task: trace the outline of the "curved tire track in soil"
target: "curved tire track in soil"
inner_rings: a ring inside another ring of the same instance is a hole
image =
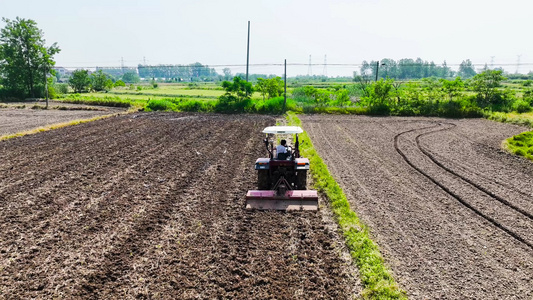
[[[530,241],[532,232],[529,218],[505,205],[438,166],[418,148],[415,139],[417,135],[435,131],[435,129],[420,129],[442,123],[452,123],[457,125],[454,129],[441,131],[419,137],[420,146],[447,167],[527,212],[531,212],[531,204],[521,199],[515,189],[530,195],[530,177],[533,172],[531,163],[516,158],[502,151],[493,152],[504,138],[525,131],[523,127],[477,119],[457,120],[425,118],[307,115],[300,118],[315,147],[346,194],[351,206],[370,230],[400,286],[406,290],[410,299],[530,299],[533,295],[533,260],[532,249],[478,215],[408,164],[394,147],[394,137],[403,132],[414,130],[401,136],[398,141],[400,148],[414,164],[480,210]],[[476,172],[497,180],[514,188],[504,188],[460,168],[462,160]],[[519,222],[508,218],[519,217]]]
[[[504,231],[511,236],[524,244],[533,250],[533,244],[515,232],[503,225],[495,219],[482,212],[442,183],[438,180],[414,164],[398,146],[398,141],[401,136],[407,133],[414,132],[419,130],[430,129],[441,126],[438,123],[437,125],[405,131],[398,134],[394,137],[394,146],[396,150],[409,165],[427,178],[432,182],[437,185],[447,193],[458,201],[463,205],[498,228]],[[422,136],[444,130],[447,130],[451,128],[445,128],[434,131],[428,132],[417,135],[415,139],[418,149],[439,167],[466,182],[503,204],[511,208],[529,218],[532,219],[531,214],[512,204],[506,200],[496,195],[468,179],[461,176],[455,172],[443,166],[442,164],[435,160],[433,156],[423,149],[420,145],[419,138]],[[446,123],[449,125],[455,126],[455,124]]]
[[[532,220],[533,220],[533,214],[530,213],[516,205],[497,195],[496,195],[482,186],[467,178],[459,174],[453,170],[445,166],[441,163],[428,151],[420,145],[420,138],[426,135],[433,134],[440,131],[448,130],[456,126],[455,124],[447,123],[442,124],[452,125],[452,127],[440,129],[436,131],[429,132],[418,135],[415,140],[417,145],[420,150],[436,164],[443,169],[456,176],[480,190],[505,205],[510,207],[515,210]],[[525,196],[532,197],[524,193],[522,194]]]

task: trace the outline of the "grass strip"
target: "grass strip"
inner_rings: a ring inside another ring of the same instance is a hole
[[[518,155],[523,156],[528,159],[533,161],[533,131],[527,131],[507,139],[502,142],[502,148],[514,154]]]
[[[125,107],[127,108],[132,106],[131,101],[126,100],[122,99],[88,98],[66,98],[64,99],[58,99],[58,100],[66,103],[79,104],[84,104],[95,105],[115,107]]]
[[[92,118],[86,119],[81,119],[60,123],[58,123],[37,128],[12,134],[0,136],[0,141],[2,141],[10,139],[38,133],[52,130],[65,127],[70,126],[86,123],[98,120],[116,116],[133,112],[136,110],[129,110],[126,112],[122,112],[113,114],[98,116]]]
[[[487,119],[504,123],[509,123],[517,125],[527,126],[533,128],[533,113],[524,113],[520,114],[516,113],[491,112],[490,112],[484,113],[484,117]]]
[[[533,131],[528,131],[514,136],[502,141],[502,148],[510,153],[522,156],[533,161]],[[490,120],[524,126],[533,128],[533,113],[511,113],[495,112],[485,113],[484,117]]]
[[[384,260],[379,251],[377,244],[371,240],[368,228],[360,221],[355,212],[351,209],[345,194],[338,184],[329,172],[326,165],[320,157],[312,144],[311,140],[305,132],[300,135],[300,139],[307,141],[299,146],[302,155],[310,160],[311,170],[312,177],[314,181],[314,188],[326,195],[330,202],[338,224],[341,229],[352,258],[358,267],[360,272],[360,277],[364,287],[362,295],[365,299],[407,299],[405,291],[401,290],[393,278],[390,271],[385,266]],[[287,116],[288,125],[301,126],[301,122],[295,113],[289,112]]]

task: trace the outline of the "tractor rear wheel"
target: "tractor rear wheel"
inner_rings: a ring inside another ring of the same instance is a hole
[[[258,170],[258,190],[268,190],[270,189],[269,178],[269,174],[268,170]]]
[[[307,185],[307,170],[299,170],[297,173],[296,184],[297,182],[297,189],[300,190],[305,190]]]

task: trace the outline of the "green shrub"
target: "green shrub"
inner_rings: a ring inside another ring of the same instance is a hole
[[[516,100],[512,105],[512,110],[517,112],[519,113],[523,113],[531,111],[531,107],[529,103],[523,100]]]
[[[171,101],[165,100],[150,100],[147,104],[145,108],[146,111],[173,111],[177,110],[177,108],[176,104],[172,103]]]
[[[389,115],[391,110],[388,104],[386,103],[376,103],[370,106],[369,105],[368,113],[371,115]]]
[[[518,155],[523,156],[528,159],[533,160],[533,131],[527,131],[529,132],[524,132],[518,135],[516,135],[506,140],[505,143],[506,146],[509,150],[511,152]]]
[[[216,101],[206,101],[191,100],[187,101],[181,101],[175,104],[178,111],[197,112],[213,112],[215,107]]]
[[[55,85],[54,83],[54,88],[57,94],[64,95],[62,94],[67,94],[69,91],[68,87],[69,87],[67,83],[56,83]]]
[[[129,100],[125,100],[118,97],[114,97],[106,96],[103,98],[98,98],[84,97],[77,94],[67,95],[67,98],[61,99],[62,102],[68,103],[79,104],[96,105],[100,106],[119,107],[131,107],[131,103]]]

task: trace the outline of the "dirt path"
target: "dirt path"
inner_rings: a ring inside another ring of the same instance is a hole
[[[533,193],[532,186],[533,164],[498,150],[503,139],[528,129],[484,120],[451,120],[424,118],[381,118],[345,116],[305,116],[302,120],[320,154],[349,197],[351,204],[370,228],[400,284],[413,299],[531,299],[533,295]]]
[[[310,213],[250,212],[243,209],[246,190],[254,187],[256,178],[252,163],[261,155],[261,129],[276,122],[272,117],[142,113],[107,119],[0,142],[0,291],[0,298],[72,298],[131,299],[135,298],[194,299],[228,298],[239,299],[349,299],[360,292],[356,271],[342,255],[343,246],[326,212]]]
[[[10,134],[12,134],[45,126],[60,123],[81,119],[87,119],[98,116],[111,114],[124,111],[127,110],[123,108],[103,107],[91,107],[91,109],[101,109],[99,110],[63,110],[51,109],[47,110],[37,109],[15,109],[12,105],[33,105],[33,103],[8,103],[8,108],[0,108],[0,136]],[[59,105],[67,107],[71,109],[78,107],[87,109],[89,106],[73,104],[65,104],[55,101],[49,105]],[[39,102],[38,105],[45,105]]]

